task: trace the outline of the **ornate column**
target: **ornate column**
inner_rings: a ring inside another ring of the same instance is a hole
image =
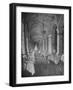
[[[26,39],[26,44],[27,42],[26,46],[27,44],[27,53],[29,53],[28,42],[28,36]]]
[[[47,54],[47,45],[48,41],[47,43],[47,37],[45,40],[45,51]]]
[[[52,54],[52,35],[48,35],[48,54]]]
[[[24,36],[24,25],[25,24],[21,23],[22,27],[21,34],[21,49],[23,56],[25,53],[25,47]]]
[[[44,38],[43,40],[43,52],[44,50]]]
[[[58,56],[59,52],[59,31],[57,27],[57,53],[56,53]]]

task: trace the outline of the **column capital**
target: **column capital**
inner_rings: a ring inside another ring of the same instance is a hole
[[[57,29],[57,33],[59,33],[59,29],[57,27],[56,31]]]
[[[49,37],[49,38],[53,36],[51,34],[47,36]]]

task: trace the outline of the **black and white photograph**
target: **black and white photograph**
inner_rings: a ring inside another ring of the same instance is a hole
[[[14,4],[10,4],[10,86],[24,86],[39,85],[58,84],[71,83],[71,43],[71,7],[67,6],[60,6],[48,5],[22,4],[12,3]]]
[[[64,15],[62,14],[51,14],[47,13],[49,14],[39,13],[23,13],[22,11],[21,15],[22,13],[22,18],[21,25],[22,23],[21,30],[21,47],[22,69],[22,77],[41,76],[47,76],[60,75],[64,75]]]

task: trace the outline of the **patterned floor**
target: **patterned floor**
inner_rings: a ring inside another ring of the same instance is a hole
[[[50,62],[49,64],[45,63],[35,63],[34,67],[35,65],[35,74],[33,76],[52,76],[55,75],[53,76],[60,75],[64,75],[64,64],[61,60],[58,64],[56,64],[51,61]],[[31,76],[31,72],[30,74],[27,70],[23,71],[22,72],[22,77],[31,77],[32,75]]]

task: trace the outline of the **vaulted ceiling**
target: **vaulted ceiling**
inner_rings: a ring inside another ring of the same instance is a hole
[[[27,23],[27,28],[31,36],[34,41],[37,41],[41,39],[46,38],[50,33],[51,35],[54,29],[55,24],[59,29],[60,27],[60,32],[61,30],[61,28],[64,27],[64,15],[60,14],[49,14],[35,13],[23,13],[22,16],[22,22],[26,25]]]

